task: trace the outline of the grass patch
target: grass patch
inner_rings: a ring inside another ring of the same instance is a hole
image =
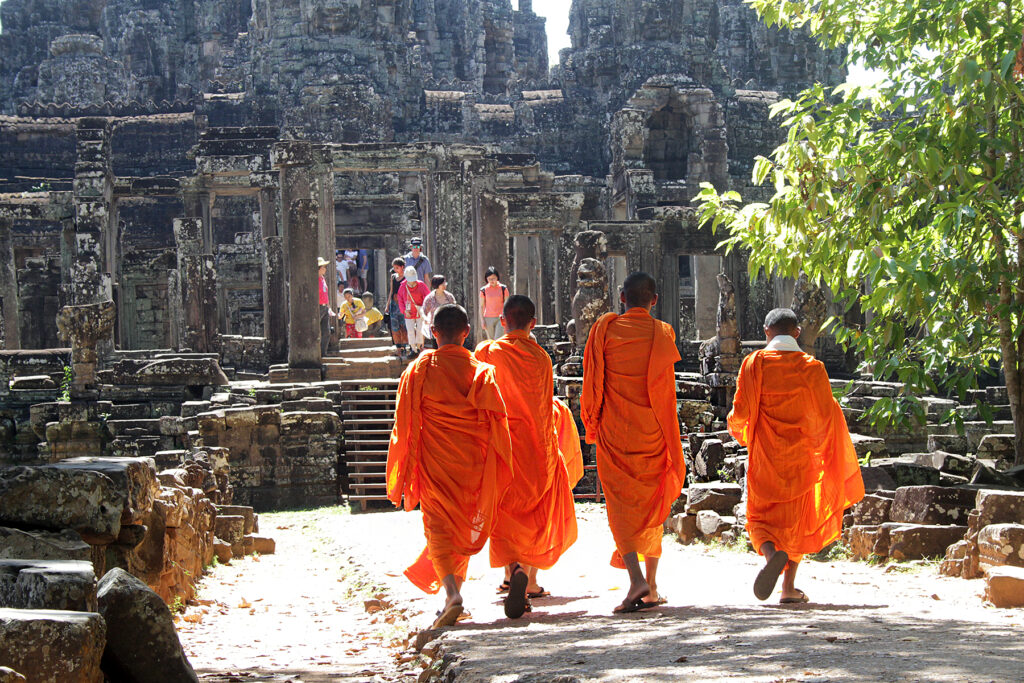
[[[852,551],[846,544],[841,541],[835,541],[816,553],[805,556],[809,559],[821,562],[832,562],[849,560],[852,556]]]

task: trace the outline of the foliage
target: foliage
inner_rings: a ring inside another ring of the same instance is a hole
[[[852,551],[849,546],[841,541],[835,541],[818,552],[807,556],[809,559],[822,562],[832,562],[848,560],[852,557]]]
[[[58,397],[58,401],[65,402],[69,402],[71,397],[71,387],[73,380],[73,371],[71,366],[63,366],[63,375],[60,386]]]
[[[844,83],[832,89],[818,84],[772,107],[788,134],[770,159],[758,158],[753,171],[754,184],[772,183],[775,192],[769,202],[742,206],[737,192],[718,193],[706,183],[701,193],[704,217],[726,230],[725,247],[750,249],[750,272],[771,272],[795,278],[802,269],[812,281],[826,284],[841,307],[873,312],[866,324],[854,325],[839,317],[828,321],[837,341],[862,353],[877,377],[905,382],[908,395],[877,402],[869,415],[877,423],[899,424],[923,418],[923,410],[907,397],[946,389],[961,397],[998,363],[1004,370],[1016,427],[1018,462],[1024,462],[1021,373],[1024,369],[1024,186],[1024,97],[1022,93],[1024,12],[1009,0],[857,0],[753,0],[749,2],[769,24],[807,28],[824,47],[848,45],[847,60],[884,73],[886,80],[871,89]]]

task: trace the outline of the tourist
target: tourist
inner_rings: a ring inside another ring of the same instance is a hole
[[[388,296],[386,308],[388,312],[388,325],[390,329],[393,344],[395,345],[399,356],[404,358],[408,344],[408,335],[403,315],[397,299],[398,293],[405,282],[404,272],[405,263],[403,258],[399,257],[392,261],[392,272],[390,276]]]
[[[423,320],[421,309],[426,296],[430,293],[428,288],[424,283],[419,281],[416,269],[407,265],[404,272],[405,282],[398,288],[397,301],[403,316],[408,336],[408,340],[412,356],[417,354],[423,349]]]
[[[500,319],[505,301],[509,298],[509,293],[507,287],[500,283],[499,272],[492,266],[487,269],[485,276],[485,285],[480,288],[480,308],[484,331],[487,339],[497,339],[500,335]]]
[[[433,334],[440,348],[417,358],[405,369],[399,386],[394,424],[387,459],[387,494],[390,500],[410,511],[420,505],[427,546],[405,574],[416,587],[435,595],[443,585],[447,597],[433,628],[453,625],[463,611],[461,587],[466,575],[469,557],[479,552],[491,534],[496,505],[511,481],[511,446],[505,406],[494,377],[494,368],[475,359],[463,345],[471,329],[466,311],[458,305],[445,305],[435,312]]]
[[[654,279],[646,273],[633,273],[625,279],[619,299],[627,310],[624,314],[606,313],[593,324],[585,349],[581,415],[588,443],[595,443],[598,472],[604,491],[609,524],[616,548],[611,565],[628,570],[630,584],[625,599],[613,610],[617,613],[646,609],[665,602],[657,588],[656,579],[664,522],[684,483],[685,470],[677,411],[674,365],[680,358],[671,326],[652,317],[649,311],[658,299]],[[644,558],[646,574],[641,571],[639,554]]]
[[[358,256],[346,256],[346,260],[348,261],[348,286],[354,290],[352,291],[360,291],[360,283],[358,263]],[[353,253],[351,252],[346,252],[346,254]],[[357,254],[359,252],[353,252]]]
[[[421,251],[422,241],[419,237],[415,237],[410,240],[410,252],[403,256],[407,266],[413,266],[416,270],[419,281],[426,283],[429,282],[432,274],[432,267],[429,259]]]
[[[368,325],[366,317],[366,309],[362,300],[355,297],[355,293],[352,288],[343,288],[342,295],[344,300],[339,307],[339,317],[344,320],[345,324],[346,338],[362,338],[363,332],[367,329]]]
[[[329,291],[326,279],[327,266],[331,263],[323,258],[318,258],[319,292],[320,320],[320,337],[321,357],[326,357],[331,333],[330,318],[336,317],[336,313],[329,305]]]
[[[336,260],[335,265],[337,277],[337,283],[342,284],[346,283],[348,278],[348,262],[342,250],[336,250]]]
[[[517,618],[530,609],[530,598],[549,594],[536,583],[537,569],[550,569],[563,553],[577,540],[577,527],[572,490],[555,431],[552,398],[553,374],[550,356],[529,335],[536,323],[534,303],[527,296],[515,295],[505,302],[501,319],[506,332],[499,340],[481,342],[474,354],[477,359],[494,366],[494,374],[506,406],[513,449],[512,485],[499,502],[490,541],[490,562],[492,567],[506,567],[509,587],[504,603],[506,617]]]
[[[780,575],[784,572],[780,604],[808,602],[808,596],[794,585],[797,568],[804,554],[816,553],[841,535],[844,510],[864,498],[864,486],[858,462],[841,407],[834,398],[825,365],[800,349],[797,339],[801,332],[796,314],[789,308],[775,308],[767,314],[763,327],[768,346],[745,357],[740,369],[733,408],[728,417],[729,432],[750,451],[747,469],[747,529],[752,546],[767,560],[754,581],[754,595],[761,601],[771,596]]]
[[[366,312],[367,329],[363,336],[370,337],[378,336],[384,318],[383,314],[374,306],[374,296],[372,292],[364,291],[361,296]]]
[[[447,285],[446,278],[442,275],[433,275],[430,283],[431,291],[424,300],[422,308],[423,320],[423,331],[426,348],[437,348],[437,345],[430,332],[434,312],[442,305],[453,304],[457,303],[455,297],[446,290]]]
[[[357,270],[359,279],[358,290],[365,292],[368,287],[368,281],[370,254],[370,250],[366,249],[358,249]]]

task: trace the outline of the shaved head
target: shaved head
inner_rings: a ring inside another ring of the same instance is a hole
[[[432,327],[439,345],[455,343],[460,345],[467,334],[470,326],[468,315],[464,308],[456,304],[446,304],[437,309],[434,315]]]
[[[624,302],[627,308],[640,307],[648,308],[653,305],[657,297],[657,289],[655,279],[645,272],[635,272],[627,276],[622,286],[622,294]]]
[[[764,324],[765,330],[773,335],[787,335],[796,337],[800,334],[799,321],[797,315],[791,308],[774,308],[766,316]]]
[[[503,309],[503,315],[505,319],[506,326],[508,330],[523,330],[529,328],[531,322],[535,318],[536,312],[535,304],[529,297],[522,295],[512,295],[505,301]]]

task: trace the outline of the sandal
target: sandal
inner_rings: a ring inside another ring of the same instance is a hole
[[[760,600],[765,600],[772,595],[779,577],[786,567],[789,561],[788,555],[783,551],[776,551],[772,557],[759,572],[756,578],[753,586],[755,597]]]
[[[780,599],[780,604],[799,604],[808,603],[809,599],[807,595],[800,589],[795,590],[800,594],[799,597],[795,597],[783,598]]]
[[[509,583],[509,590],[504,601],[504,612],[506,616],[511,619],[515,619],[521,617],[527,610],[529,604],[529,600],[526,594],[526,589],[530,578],[518,563],[512,571]]]

